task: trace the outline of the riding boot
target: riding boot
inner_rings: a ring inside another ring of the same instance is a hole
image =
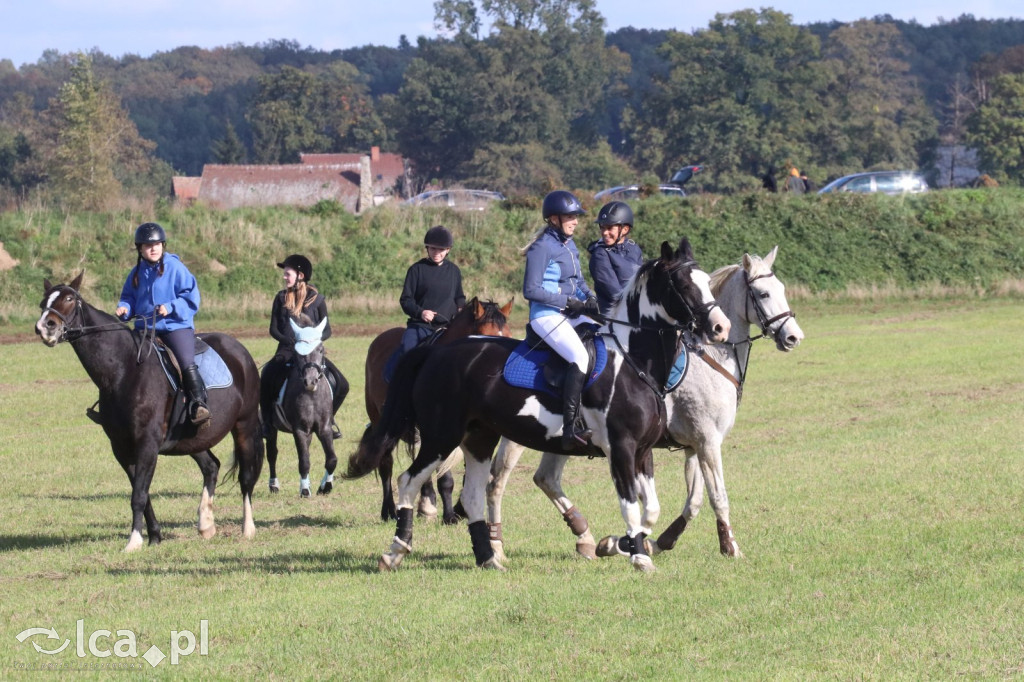
[[[210,414],[207,404],[208,397],[205,385],[197,367],[194,363],[182,371],[182,377],[185,390],[189,398],[189,417],[193,424],[200,424],[210,419]]]
[[[579,416],[581,394],[585,384],[586,376],[575,363],[568,363],[563,384],[563,421],[562,444],[564,449],[571,450],[589,443],[593,432],[586,428]]]

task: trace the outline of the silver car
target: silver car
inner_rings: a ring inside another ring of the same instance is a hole
[[[928,185],[920,174],[910,171],[874,171],[854,174],[841,177],[829,183],[819,190],[819,194],[839,192],[899,194],[910,193],[918,193],[928,191]]]

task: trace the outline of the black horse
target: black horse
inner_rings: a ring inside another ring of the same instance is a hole
[[[612,321],[613,333],[608,339],[608,367],[583,394],[582,412],[594,434],[590,448],[567,453],[561,448],[562,399],[541,391],[515,387],[504,381],[502,369],[518,341],[506,339],[469,339],[442,346],[416,348],[404,357],[390,386],[380,424],[364,435],[357,452],[351,456],[346,477],[360,477],[375,469],[381,458],[401,438],[417,427],[421,442],[419,453],[410,468],[400,476],[397,531],[389,552],[378,563],[380,570],[394,570],[411,550],[412,504],[416,491],[447,454],[462,443],[467,472],[462,497],[477,565],[502,570],[490,544],[484,516],[485,487],[489,476],[489,461],[501,436],[535,450],[608,457],[631,543],[632,564],[643,571],[653,568],[642,541],[650,531],[643,523],[638,500],[649,500],[653,487],[652,446],[661,439],[666,419],[660,391],[681,348],[679,337],[681,329],[695,327],[713,343],[726,339],[730,325],[710,294],[708,275],[698,269],[689,241],[683,238],[675,252],[665,241],[660,258],[643,264],[623,294],[641,328],[616,330],[620,324]]]
[[[52,347],[65,340],[71,344],[90,378],[99,389],[99,419],[116,458],[131,482],[132,529],[125,552],[142,547],[142,523],[144,515],[150,544],[160,543],[161,531],[151,505],[149,490],[159,454],[190,455],[200,467],[204,480],[198,516],[198,531],[204,539],[215,535],[212,502],[221,464],[210,449],[230,432],[234,441],[234,460],[228,475],[237,471],[243,500],[243,537],[252,538],[255,534],[251,497],[263,463],[263,446],[259,418],[259,379],[257,366],[246,349],[237,340],[222,334],[204,334],[199,337],[220,355],[233,377],[230,387],[210,389],[208,404],[213,417],[203,426],[168,424],[176,410],[175,397],[148,336],[130,329],[112,315],[100,311],[83,300],[79,290],[84,272],[67,285],[53,285],[45,279],[41,315],[34,328],[45,345]]]
[[[317,492],[322,495],[329,494],[333,488],[333,476],[337,462],[333,441],[331,423],[334,413],[333,397],[327,375],[326,352],[321,339],[327,320],[326,316],[319,325],[314,325],[306,315],[301,314],[298,323],[290,321],[296,340],[295,348],[296,352],[286,379],[281,409],[284,422],[279,422],[275,415],[263,415],[269,426],[266,439],[267,458],[270,471],[270,492],[275,493],[280,491],[276,469],[278,451],[277,438],[279,430],[292,433],[297,451],[300,480],[300,497],[310,498],[310,445],[315,433],[325,454],[325,472]]]

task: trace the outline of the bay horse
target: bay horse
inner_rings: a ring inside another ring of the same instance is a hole
[[[508,323],[515,298],[500,307],[492,301],[481,301],[474,297],[443,327],[432,337],[429,343],[444,344],[473,335],[511,337]],[[385,365],[399,346],[405,327],[395,327],[382,332],[369,345],[365,366],[365,407],[369,421],[367,429],[371,429],[379,422],[388,391],[388,385],[384,377]],[[382,484],[382,501],[380,515],[383,521],[396,520],[397,516],[392,485],[393,455],[389,450],[382,458],[377,470]],[[453,476],[447,472],[437,478],[443,501],[443,519],[445,524],[456,524],[460,518],[452,506]],[[429,478],[422,484],[419,509],[420,515],[431,518],[437,515],[435,490]],[[407,443],[411,458],[413,445],[411,441]]]
[[[212,504],[221,464],[210,449],[231,433],[234,443],[233,462],[228,475],[237,472],[242,495],[242,536],[249,540],[255,536],[251,497],[263,464],[264,453],[259,418],[259,378],[256,364],[242,343],[218,332],[198,336],[220,355],[233,378],[230,387],[208,389],[211,418],[202,428],[186,426],[174,441],[167,438],[175,395],[161,367],[151,336],[132,330],[111,314],[98,310],[83,299],[79,291],[84,273],[80,273],[71,283],[54,285],[44,279],[44,296],[35,330],[44,344],[52,348],[65,340],[71,345],[93,383],[99,388],[99,420],[116,458],[128,476],[131,486],[132,527],[125,552],[141,548],[144,516],[150,545],[161,542],[161,531],[151,504],[149,490],[159,454],[192,456],[202,472],[204,481],[198,513],[198,531],[204,539],[216,534]]]
[[[566,454],[561,445],[562,399],[541,390],[514,387],[504,380],[502,368],[519,342],[511,339],[469,338],[448,345],[416,348],[402,360],[390,387],[379,425],[364,435],[357,451],[350,456],[346,477],[355,478],[369,473],[400,438],[418,428],[421,446],[412,466],[399,477],[397,530],[389,551],[378,561],[379,570],[395,570],[412,548],[412,505],[416,491],[443,459],[460,444],[465,454],[466,476],[462,494],[477,567],[505,570],[491,548],[483,510],[491,456],[502,435],[529,448]],[[640,321],[640,334],[619,333],[610,340],[607,367],[583,393],[581,412],[594,435],[589,445],[573,454],[607,456],[629,537],[635,539],[631,546],[632,564],[639,570],[654,570],[643,544],[658,510],[653,477],[647,474],[652,446],[662,437],[665,416],[662,401],[653,386],[665,380],[677,353],[681,329],[694,327],[712,343],[726,339],[729,323],[710,293],[708,275],[698,268],[689,241],[684,238],[674,252],[668,241],[662,244],[661,257],[644,264],[636,273],[623,299]],[[648,502],[642,518],[639,502],[641,498]]]
[[[720,550],[723,555],[735,557],[743,556],[732,532],[721,457],[722,443],[734,424],[743,389],[752,343],[763,338],[772,338],[779,351],[790,352],[805,338],[785,295],[785,287],[772,270],[778,251],[777,246],[763,258],[745,253],[740,263],[722,267],[711,274],[711,290],[730,322],[729,338],[720,345],[705,347],[690,339],[686,346],[688,354],[685,379],[664,398],[669,423],[659,447],[682,448],[686,454],[685,468],[688,494],[683,511],[651,545],[652,555],[672,549],[680,535],[702,506],[705,483],[716,515]],[[488,486],[488,516],[492,546],[500,560],[505,559],[501,526],[501,501],[509,476],[524,449],[515,443],[501,442],[492,467],[492,479]],[[533,480],[548,496],[560,511],[575,507],[562,490],[560,477],[569,458],[553,453],[544,453]],[[588,531],[577,534],[577,551],[588,558],[599,556],[628,555],[626,538],[607,536],[595,547]],[[752,324],[760,330],[758,337],[749,336]],[[609,316],[614,318],[625,310],[613,310]]]
[[[299,493],[302,498],[310,498],[310,446],[313,435],[317,436],[325,455],[325,471],[316,494],[329,495],[333,488],[333,477],[337,462],[331,425],[334,412],[333,397],[327,376],[326,353],[322,340],[322,335],[329,318],[323,318],[319,325],[314,325],[307,315],[301,313],[298,325],[295,320],[289,319],[295,339],[295,355],[288,372],[280,408],[285,421],[281,423],[276,414],[263,416],[270,422],[266,438],[266,452],[270,473],[270,492],[280,491],[277,478],[276,465],[278,452],[277,437],[279,430],[292,434],[296,448],[300,478]]]

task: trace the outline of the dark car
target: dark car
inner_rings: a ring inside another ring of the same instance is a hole
[[[445,189],[443,190],[433,190],[421,193],[403,202],[403,205],[424,207],[449,208],[456,210],[485,210],[492,202],[505,200],[505,196],[498,192],[485,190],[465,189]]]
[[[638,199],[641,195],[642,185],[629,185],[627,186],[618,186],[605,189],[594,195],[595,199],[601,201]],[[659,193],[666,196],[685,197],[686,193],[682,188],[674,184],[661,184],[657,186]]]
[[[818,193],[823,194],[839,192],[898,194],[911,193],[918,193],[928,191],[928,185],[921,175],[912,171],[872,171],[843,176],[825,185]]]

